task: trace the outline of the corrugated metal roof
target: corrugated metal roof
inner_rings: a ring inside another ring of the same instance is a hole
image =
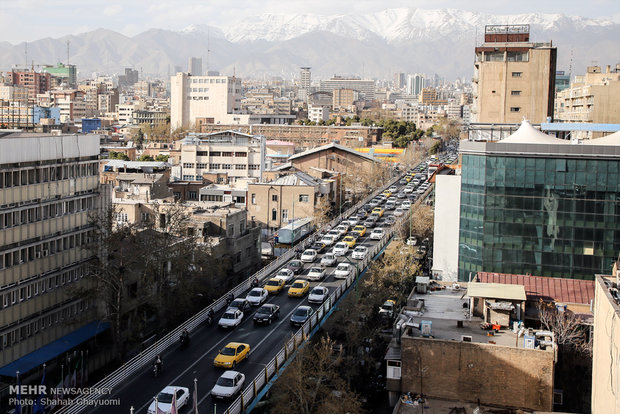
[[[280,177],[272,181],[270,184],[279,185],[289,186],[298,185],[302,185],[315,186],[321,183],[313,177],[305,173],[301,172],[295,172],[295,173]]]
[[[109,160],[106,164],[106,166],[117,168],[123,168],[136,169],[148,167],[155,168],[165,168],[171,165],[167,162],[153,161],[135,161],[113,160]]]
[[[478,272],[477,279],[481,282],[488,283],[522,285],[524,287],[528,300],[535,300],[554,301],[563,303],[584,304],[590,304],[590,301],[594,299],[594,281],[562,278],[558,278],[539,276],[532,276],[512,274],[506,274],[483,272]]]
[[[526,299],[525,288],[521,285],[511,284],[489,283],[472,282],[468,285],[467,294],[469,297],[486,298],[513,300],[518,300],[525,301]]]
[[[333,148],[335,148],[352,154],[369,160],[375,161],[377,160],[373,157],[363,153],[361,153],[350,148],[332,142],[332,143],[310,149],[300,153],[293,155],[288,159],[291,160],[303,157],[314,153]]]

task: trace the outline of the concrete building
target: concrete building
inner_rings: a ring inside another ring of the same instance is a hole
[[[323,171],[360,175],[365,174],[371,174],[371,171],[377,161],[373,156],[359,152],[347,147],[333,143],[310,149],[294,155],[289,158],[292,167],[309,174],[314,175]]]
[[[23,85],[0,85],[0,101],[17,102],[27,102],[28,100],[29,91],[27,87]]]
[[[594,322],[594,330],[592,364],[592,392],[591,409],[593,414],[620,413],[620,407],[620,384],[618,377],[620,349],[617,345],[620,341],[620,301],[618,293],[619,284],[618,277],[608,277],[597,275],[595,281]],[[614,265],[614,274],[618,274],[618,264],[617,261]]]
[[[372,101],[375,99],[375,81],[371,80],[363,80],[359,78],[348,78],[337,76],[335,76],[328,80],[321,80],[319,88],[320,91],[331,92],[336,89],[350,89],[358,92],[361,100]]]
[[[28,89],[29,99],[34,99],[39,94],[49,91],[51,87],[51,74],[44,72],[36,72],[33,70],[14,70],[9,73],[9,82],[13,85],[18,85],[26,87]]]
[[[620,179],[619,133],[580,144],[552,137],[533,128],[526,120],[519,129],[509,137],[497,142],[461,141],[460,148],[462,162],[459,243],[459,280],[466,281],[470,275],[480,271],[584,279],[592,279],[594,274],[604,272],[620,250],[620,213],[616,207],[616,195]]]
[[[15,376],[14,366],[24,374],[79,344],[67,339],[68,347],[49,349],[45,346],[71,333],[81,332],[89,338],[107,327],[104,323],[93,330],[89,325],[96,317],[96,306],[92,299],[76,296],[70,292],[89,286],[86,277],[88,263],[94,254],[84,247],[91,242],[93,226],[89,218],[89,212],[100,208],[98,166],[99,136],[60,135],[56,136],[12,132],[0,133],[0,250],[0,296],[2,300],[0,310],[0,348],[0,365],[3,375]]]
[[[65,85],[65,88],[77,88],[77,69],[75,65],[59,63],[55,66],[50,65],[44,66],[41,70],[52,75],[55,79],[56,86]]]
[[[203,75],[202,64],[202,58],[190,57],[188,59],[188,72],[190,75],[197,76],[201,76]]]
[[[355,102],[359,99],[359,94],[355,91],[351,89],[333,89],[333,101],[332,105],[335,110],[341,109],[346,110],[352,110]]]
[[[459,233],[460,211],[456,206],[460,206],[461,188],[461,175],[437,175],[435,178],[435,191],[434,212],[435,216],[433,238],[433,260],[432,273],[434,279],[445,281],[458,281]]]
[[[392,86],[394,89],[400,89],[405,87],[406,85],[406,80],[405,73],[399,72],[395,72],[394,75],[393,79]]]
[[[265,137],[254,136],[234,131],[224,131],[208,134],[199,134],[195,133],[189,134],[183,140],[177,141],[175,151],[171,153],[171,157],[179,164],[173,168],[172,178],[177,180],[186,181],[202,181],[205,174],[218,174],[222,177],[222,181],[217,183],[221,184],[234,183],[237,179],[248,178],[260,179],[265,167]]]
[[[591,66],[587,68],[587,73],[583,76],[576,76],[575,81],[567,88],[557,93],[556,101],[556,117],[558,122],[620,123],[620,68],[620,64],[613,69],[607,66],[606,71],[602,72],[600,66]]]
[[[323,106],[321,105],[317,106],[313,105],[308,105],[308,119],[318,124],[321,121],[328,121],[330,112],[331,105],[327,106]]]
[[[476,56],[473,80],[474,86],[474,107],[473,112],[474,122],[489,123],[509,123],[520,122],[524,117],[534,123],[546,122],[547,117],[553,117],[554,106],[556,62],[557,50],[551,43],[538,43],[530,42],[530,25],[486,25],[485,30],[485,43],[475,48]]]
[[[118,75],[118,84],[119,88],[127,88],[137,83],[139,79],[139,75],[138,71],[131,68],[125,68],[124,75]]]
[[[310,92],[311,84],[311,67],[300,67],[300,81],[299,88],[297,94],[297,99],[304,101],[306,101],[308,96]]]
[[[425,75],[423,74],[417,73],[412,75],[407,75],[406,91],[408,95],[418,96],[422,91],[425,86]]]

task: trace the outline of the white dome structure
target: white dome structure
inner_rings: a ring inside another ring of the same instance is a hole
[[[556,138],[546,134],[536,129],[525,118],[516,132],[505,138],[497,142],[499,143],[522,144],[570,144],[570,142],[565,140]]]
[[[611,134],[600,138],[591,139],[583,142],[584,145],[609,145],[611,146],[620,145],[620,131]]]

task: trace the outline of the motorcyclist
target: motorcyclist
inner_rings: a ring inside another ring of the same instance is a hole
[[[230,305],[234,299],[234,295],[231,293],[229,293],[226,300],[228,306],[229,305]]]
[[[251,283],[252,287],[255,288],[253,287],[258,287],[259,285],[259,281],[257,277],[254,277]]]
[[[181,344],[183,345],[187,345],[189,342],[189,333],[185,327],[182,332],[180,338]]]
[[[156,371],[156,375],[161,372],[162,367],[163,363],[163,359],[160,354],[158,354],[155,359],[153,363],[153,367],[154,366]]]
[[[212,308],[210,309],[209,309],[206,320],[208,325],[210,326],[212,324],[214,316],[214,312]]]

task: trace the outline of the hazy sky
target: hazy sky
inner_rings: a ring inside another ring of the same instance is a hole
[[[519,1],[445,0],[263,0],[86,0],[0,0],[0,40],[15,43],[49,37],[57,38],[67,34],[77,34],[100,28],[110,29],[131,36],[152,28],[179,30],[191,24],[206,24],[214,26],[233,24],[240,19],[263,13],[307,13],[327,15],[376,12],[387,8],[406,7],[415,7],[427,9],[451,8],[500,14],[511,14],[535,12],[552,13],[611,19],[620,22],[620,0],[523,0]]]

